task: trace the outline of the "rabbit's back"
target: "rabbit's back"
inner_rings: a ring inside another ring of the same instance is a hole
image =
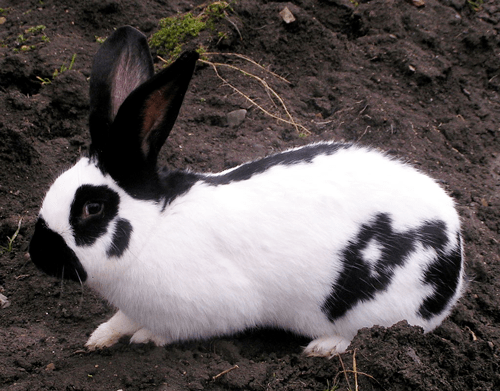
[[[222,301],[208,299],[200,308],[200,314],[237,313],[239,321],[231,320],[245,327],[257,325],[278,325],[314,337],[332,333],[353,334],[359,328],[376,324],[389,325],[403,319],[430,330],[440,323],[458,297],[462,288],[462,259],[458,217],[451,199],[435,181],[411,167],[375,151],[346,144],[321,143],[274,155],[266,161],[255,161],[218,174],[200,175],[188,191],[178,196],[166,208],[162,237],[170,238],[174,246],[182,249],[177,259],[174,251],[169,251],[168,268],[178,268],[187,258],[192,266],[191,278],[171,280],[167,285],[174,291],[182,293],[194,278],[197,288],[188,296],[217,297]]]

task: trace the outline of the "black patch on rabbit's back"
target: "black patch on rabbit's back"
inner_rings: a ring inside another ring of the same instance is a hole
[[[409,256],[416,248],[417,243],[421,243],[424,248],[430,248],[436,251],[437,256],[424,275],[423,282],[433,286],[435,293],[423,302],[419,312],[424,319],[428,319],[442,311],[451,299],[458,285],[461,266],[461,256],[453,252],[449,254],[444,253],[448,240],[445,223],[438,220],[424,222],[420,227],[402,232],[393,231],[391,216],[382,212],[369,222],[362,226],[356,238],[352,240],[342,253],[343,268],[329,295],[322,306],[322,310],[332,322],[344,315],[357,304],[361,302],[372,300],[378,292],[385,291],[391,283],[395,268],[404,264]],[[369,246],[378,250],[378,259],[366,259],[366,252]]]
[[[125,252],[128,247],[132,230],[133,232],[132,226],[128,220],[120,218],[117,222],[113,236],[111,245],[107,252],[108,257],[114,256],[119,257]]]
[[[70,210],[70,223],[72,227],[76,244],[78,246],[91,246],[96,240],[107,232],[109,224],[117,215],[120,198],[117,192],[105,185],[96,186],[87,184],[79,187],[76,192]],[[103,205],[102,213],[94,216],[85,217],[83,211],[87,202],[95,203],[99,203]]]
[[[200,175],[186,171],[174,170],[169,170],[164,166],[158,173],[160,184],[162,189],[163,209],[172,201],[177,197],[184,194],[200,179]]]
[[[51,230],[43,218],[39,217],[35,225],[35,230],[30,243],[30,247],[29,251],[31,259],[38,268],[49,275],[61,278],[65,278],[77,281],[83,282],[87,279],[87,275],[75,253],[66,243],[61,235]]]
[[[277,165],[290,165],[302,163],[311,163],[314,158],[320,155],[331,155],[342,149],[349,149],[353,144],[341,143],[328,143],[324,142],[322,143],[312,144],[268,156],[261,159],[243,164],[224,174],[212,175],[207,175],[202,177],[203,181],[211,185],[226,185],[232,182],[241,181],[250,179],[253,175],[260,174]]]
[[[346,143],[322,142],[324,143],[311,144],[295,149],[286,151],[265,157],[251,162],[245,163],[224,174],[202,174],[164,168],[160,169],[158,173],[164,208],[176,198],[184,194],[190,190],[193,185],[199,181],[215,186],[222,185],[227,185],[233,182],[243,181],[251,179],[255,175],[260,174],[277,165],[290,165],[302,163],[311,163],[314,158],[320,155],[331,155],[341,149],[348,149],[353,145]]]

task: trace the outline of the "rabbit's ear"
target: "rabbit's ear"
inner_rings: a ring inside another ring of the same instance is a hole
[[[148,80],[132,92],[120,107],[111,129],[111,139],[114,149],[117,142],[124,141],[120,146],[126,153],[127,159],[131,159],[129,155],[138,153],[147,164],[156,166],[157,155],[165,142],[176,120],[195,67],[196,62],[199,56],[196,52],[186,52],[166,69],[160,72]]]
[[[93,146],[99,150],[103,148],[111,126],[121,105],[133,90],[152,77],[154,73],[153,63],[146,38],[141,32],[129,26],[125,26],[118,29],[103,43],[93,60],[90,84],[90,129]]]
[[[169,67],[151,78],[152,63],[147,43],[143,35],[129,26],[117,30],[106,42],[110,41],[107,50],[104,46],[97,55],[96,68],[91,77],[96,74],[95,84],[91,83],[91,111],[90,126],[92,142],[90,152],[97,155],[100,168],[111,175],[124,189],[140,198],[155,198],[151,187],[155,185],[157,157],[175,122],[194,70],[198,55],[194,52],[185,53]]]

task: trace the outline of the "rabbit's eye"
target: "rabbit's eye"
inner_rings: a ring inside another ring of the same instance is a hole
[[[98,215],[102,213],[104,207],[103,203],[95,202],[87,202],[84,206],[84,217],[88,217]]]

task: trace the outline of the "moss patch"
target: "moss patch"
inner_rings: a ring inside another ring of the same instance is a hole
[[[193,38],[198,37],[201,32],[207,30],[213,33],[214,37],[220,38],[223,32],[218,30],[218,26],[223,19],[227,18],[228,13],[233,12],[229,3],[224,1],[216,1],[202,8],[200,13],[196,15],[191,12],[161,19],[159,23],[160,30],[150,38],[150,45],[157,49],[157,53],[168,61],[173,61],[181,52],[184,44]]]

